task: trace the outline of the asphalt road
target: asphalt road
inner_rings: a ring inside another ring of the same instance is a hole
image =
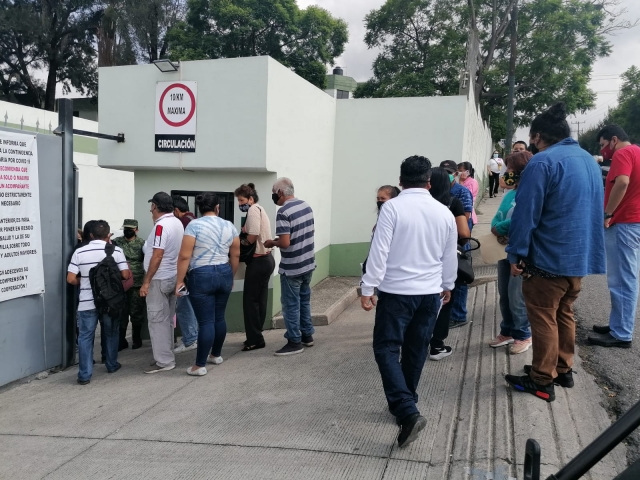
[[[631,349],[607,348],[588,345],[587,336],[593,333],[591,329],[594,324],[608,325],[608,317],[610,309],[610,299],[605,276],[591,276],[583,280],[582,291],[575,307],[577,321],[577,341],[584,368],[595,375],[608,400],[606,407],[614,419],[626,411],[640,399],[640,323],[636,315],[634,338],[634,343]],[[627,439],[629,464],[640,458],[640,427]]]

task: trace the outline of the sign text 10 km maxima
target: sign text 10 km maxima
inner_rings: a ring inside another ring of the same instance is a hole
[[[158,82],[156,88],[155,129],[155,151],[162,152],[195,152],[196,146],[196,115],[197,93],[197,82],[185,81],[176,82]]]

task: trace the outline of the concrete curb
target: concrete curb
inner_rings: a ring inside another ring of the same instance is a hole
[[[311,313],[313,326],[323,326],[331,324],[358,296],[358,288],[355,287],[348,290],[345,294],[326,310],[322,313]],[[274,329],[284,329],[285,327],[284,319],[282,315],[276,315],[272,321]]]

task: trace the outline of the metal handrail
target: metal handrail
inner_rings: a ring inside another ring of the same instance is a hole
[[[639,401],[560,470],[555,474],[549,476],[546,480],[578,480],[640,425],[640,401]],[[539,480],[540,455],[539,446],[535,440],[529,439],[527,443],[525,458],[525,480]],[[536,444],[538,449],[538,454],[536,459]],[[527,476],[527,466],[529,466],[529,476]],[[537,468],[538,476],[534,476]]]

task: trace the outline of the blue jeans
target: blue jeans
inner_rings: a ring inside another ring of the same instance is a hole
[[[198,323],[192,306],[190,301],[189,296],[178,296],[176,304],[176,319],[182,333],[182,341],[185,346],[191,346],[198,338]]]
[[[519,276],[515,277],[511,275],[511,267],[508,260],[504,259],[499,261],[497,265],[498,279],[499,304],[502,317],[500,328],[500,335],[511,337],[517,340],[525,340],[531,338],[531,331],[522,289],[523,276]]]
[[[419,413],[416,405],[418,401],[417,388],[428,353],[429,340],[435,325],[441,302],[439,294],[421,295],[401,295],[379,292],[373,336],[373,350],[380,373],[386,398],[391,412],[400,421],[412,414]]]
[[[92,375],[93,367],[93,354],[95,334],[96,327],[98,323],[98,313],[96,309],[77,312],[79,331],[78,342],[79,366],[78,379],[82,381],[90,380]],[[105,364],[108,371],[114,370],[117,365],[117,361],[119,341],[119,319],[113,319],[104,313],[101,323],[102,325],[101,337],[105,339],[104,344]]]
[[[286,329],[285,336],[291,343],[301,343],[301,335],[308,336],[312,335],[315,331],[312,323],[310,302],[311,294],[310,284],[313,272],[312,271],[302,275],[290,277],[283,274],[280,275],[282,312],[284,318]]]
[[[451,310],[451,321],[456,322],[465,322],[467,319],[467,307],[468,289],[468,285],[461,284],[457,284],[451,298],[452,305]],[[467,242],[463,249],[466,251],[471,248],[468,242]],[[469,219],[470,233],[473,226],[471,219]]]
[[[628,224],[616,224],[605,230],[605,245],[607,261],[607,277],[612,305],[609,322],[612,337],[622,341],[631,341],[633,336],[638,296],[638,272],[640,265],[640,223],[630,223]]]
[[[220,356],[226,333],[225,309],[233,286],[233,273],[231,267],[228,263],[226,264],[203,266],[190,271],[188,277],[188,285],[190,300],[197,319],[199,328],[196,361],[197,367],[204,367],[210,352],[214,356]]]

